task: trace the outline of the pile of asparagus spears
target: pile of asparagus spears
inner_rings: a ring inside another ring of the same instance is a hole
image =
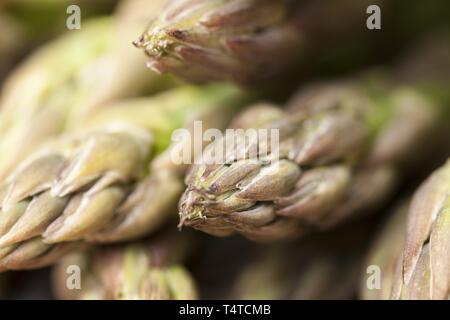
[[[0,4],[0,132],[0,298],[125,299],[450,299],[450,31],[447,17],[441,15],[447,2],[436,0],[425,12],[419,8],[410,11],[408,1],[294,0],[169,0],[75,1],[83,13],[80,30],[65,30],[66,1],[47,0],[41,3],[13,0]],[[277,132],[276,141],[250,139],[246,145],[231,143],[235,137],[223,134],[218,138],[195,141],[198,122],[203,130]],[[377,5],[382,15],[382,30],[369,30],[366,25],[369,5]],[[32,281],[15,288],[18,277],[42,277],[42,271],[51,291]],[[189,133],[189,139],[173,139],[180,130]],[[190,151],[181,163],[173,156]]]

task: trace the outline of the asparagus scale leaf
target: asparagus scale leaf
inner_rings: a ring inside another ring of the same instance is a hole
[[[193,165],[186,179],[187,188],[179,204],[180,225],[189,226],[213,235],[224,236],[237,232],[251,239],[266,241],[293,237],[331,227],[360,213],[372,211],[387,200],[394,190],[408,164],[418,166],[425,161],[429,139],[446,136],[443,130],[448,124],[444,111],[447,105],[428,91],[422,89],[420,81],[400,82],[388,88],[396,71],[375,81],[365,80],[343,81],[312,86],[303,90],[292,98],[286,110],[264,104],[255,105],[242,113],[234,120],[237,128],[276,129],[279,133],[279,143],[273,150],[270,142],[255,139],[243,147],[238,144],[229,143],[227,136],[211,145],[205,150],[203,162]],[[438,68],[434,70],[436,80],[430,83],[438,87],[448,82],[448,74],[442,79],[446,69]],[[222,147],[226,151],[219,161],[210,161],[215,149]],[[433,65],[434,61],[423,61],[416,57],[426,65]],[[267,152],[256,154],[252,150],[262,150]],[[415,154],[413,162],[410,154]],[[225,146],[232,146],[228,151]],[[410,61],[413,70],[415,65]]]
[[[171,133],[178,128],[191,128],[193,120],[203,121],[204,128],[224,128],[239,104],[240,92],[224,84],[205,88],[186,87],[166,92],[154,97],[125,101],[103,109],[88,121],[81,124],[74,134],[63,135],[38,150],[17,167],[3,187],[2,203],[0,248],[10,248],[6,256],[10,256],[36,237],[40,242],[39,250],[30,250],[29,256],[23,257],[24,268],[30,258],[39,257],[49,248],[70,242],[114,242],[135,239],[153,232],[169,219],[176,210],[176,204],[182,191],[182,176],[189,163],[174,164],[170,153],[180,142],[171,142]],[[8,268],[9,260],[5,257],[0,260],[0,266]],[[212,116],[218,112],[223,113],[221,117]]]

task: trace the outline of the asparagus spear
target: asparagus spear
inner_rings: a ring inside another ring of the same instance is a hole
[[[371,4],[383,5],[383,1],[336,1],[246,0],[183,0],[181,1],[169,1],[166,7],[149,26],[135,43],[137,47],[143,49],[151,59],[147,66],[159,73],[171,72],[192,81],[201,82],[223,80],[232,81],[240,84],[253,86],[266,83],[294,71],[302,73],[310,61],[319,53],[330,55],[330,48],[342,47],[363,37],[366,17],[365,10]],[[318,25],[317,21],[324,21],[328,23]]]
[[[140,19],[141,11],[126,10],[126,14],[119,10],[115,21],[111,18],[99,18],[89,22],[83,22],[83,28],[66,34],[36,51],[11,74],[5,83],[0,101],[1,108],[0,115],[0,179],[4,179],[10,172],[14,166],[47,139],[63,131],[71,128],[73,123],[88,116],[90,112],[102,105],[120,98],[138,95],[150,89],[158,90],[164,81],[157,77],[147,74],[139,67],[141,59],[131,48],[129,34],[142,25]],[[152,6],[156,9],[162,0],[152,2]]]
[[[362,283],[361,290],[362,297],[368,299],[436,299],[441,300],[450,298],[449,249],[449,238],[448,223],[450,212],[450,202],[449,198],[450,184],[450,160],[444,166],[434,172],[420,187],[414,195],[409,205],[404,204],[396,210],[379,236],[368,257],[368,265],[377,265],[381,271],[381,288],[377,290],[371,290]]]
[[[271,141],[257,139],[242,148],[228,141],[236,136],[227,137],[212,144],[205,151],[202,163],[193,165],[186,179],[187,188],[179,204],[180,226],[189,226],[216,236],[226,236],[236,231],[251,239],[267,241],[298,236],[319,229],[328,228],[356,214],[372,210],[383,203],[392,194],[401,172],[408,163],[424,163],[430,139],[439,136],[442,129],[448,126],[441,111],[445,110],[448,94],[445,90],[431,90],[445,87],[448,82],[448,74],[443,63],[435,70],[426,69],[428,74],[434,74],[433,81],[428,77],[425,85],[419,81],[389,86],[388,76],[381,81],[379,88],[370,81],[344,81],[328,84],[318,85],[303,91],[292,99],[286,112],[269,105],[258,105],[242,113],[235,121],[235,127],[241,128],[276,129],[279,133],[279,145],[271,150]],[[426,51],[448,55],[448,42],[437,43]],[[419,59],[409,67],[420,74],[419,66],[435,64],[435,60],[425,61]],[[212,158],[214,151],[221,148],[226,151],[219,160]],[[253,150],[268,150],[268,154],[251,154]],[[433,55],[427,55],[426,59],[437,58]],[[410,154],[416,155],[413,162]]]
[[[303,240],[290,243],[263,245],[248,242],[242,239],[226,240],[215,239],[207,243],[200,259],[201,263],[197,270],[193,269],[203,297],[209,299],[298,299],[302,300],[319,299],[353,299],[356,295],[359,279],[358,274],[363,262],[363,257],[374,225],[372,219],[350,224],[329,232],[316,235]]]
[[[171,144],[171,134],[175,129],[183,127],[193,131],[193,120],[202,120],[204,129],[225,127],[240,99],[240,93],[233,87],[218,85],[205,88],[186,87],[166,92],[151,98],[142,98],[123,102],[103,109],[88,121],[80,124],[80,128],[73,135],[65,135],[37,151],[16,168],[3,189],[0,223],[0,247],[10,248],[0,259],[0,268],[28,268],[30,259],[41,256],[50,248],[64,246],[69,242],[85,241],[92,242],[113,242],[134,239],[153,232],[167,220],[176,209],[176,204],[182,191],[182,176],[188,164],[173,164],[171,157],[173,150],[178,150],[186,141],[177,141]],[[39,242],[39,250],[29,249],[27,255],[15,256],[15,252],[34,239]],[[10,256],[16,257],[14,264],[10,264]],[[51,258],[44,261],[51,264],[55,259]]]
[[[393,287],[396,286],[394,274],[397,274],[401,269],[401,262],[398,257],[401,256],[404,245],[405,230],[405,226],[408,209],[407,203],[401,203],[394,209],[394,213],[377,236],[369,252],[361,280],[360,287],[360,297],[364,299],[377,300],[385,300],[390,299],[393,292]],[[373,266],[378,267],[381,272],[380,278],[380,287],[377,287],[371,282],[379,279],[369,279],[368,277]]]
[[[60,299],[101,299],[140,300],[197,299],[197,291],[195,283],[188,271],[181,265],[185,259],[187,251],[186,240],[179,236],[169,237],[165,235],[139,243],[120,245],[94,249],[87,252],[75,253],[64,258],[53,269],[53,286],[56,297]],[[68,288],[68,275],[67,271],[70,266],[78,266],[81,271],[81,288]]]
[[[7,290],[8,274],[4,273],[1,273],[0,276],[0,299],[4,299],[7,295]]]

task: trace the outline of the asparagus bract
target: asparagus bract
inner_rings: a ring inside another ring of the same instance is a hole
[[[406,203],[402,203],[394,209],[393,214],[377,236],[369,252],[364,270],[361,278],[360,289],[360,295],[362,299],[379,300],[387,300],[391,298],[395,286],[399,286],[395,281],[396,277],[401,281],[399,277],[401,270],[401,261],[400,257],[404,247],[405,227],[406,219],[408,211],[408,207]],[[370,270],[378,270],[382,273],[374,276],[381,276],[377,281],[372,283],[372,279],[368,279]],[[379,284],[379,287],[374,286],[374,284]],[[375,265],[376,269],[372,269]]]

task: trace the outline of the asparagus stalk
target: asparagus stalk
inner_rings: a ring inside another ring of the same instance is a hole
[[[56,297],[60,299],[85,299],[144,300],[179,299],[188,300],[197,299],[197,291],[195,283],[188,271],[181,265],[186,257],[187,247],[182,245],[188,240],[179,236],[170,238],[166,237],[153,238],[144,242],[93,249],[92,251],[71,254],[62,259],[53,269],[53,286]],[[68,276],[67,272],[69,266],[78,266],[81,271],[81,288],[68,288],[67,283]]]
[[[113,242],[134,239],[155,231],[176,211],[176,204],[182,191],[182,176],[188,164],[173,164],[171,157],[172,152],[179,149],[185,141],[170,142],[171,134],[175,129],[184,127],[191,130],[193,120],[202,120],[204,129],[225,127],[240,99],[240,93],[233,87],[219,85],[206,88],[185,87],[166,92],[151,98],[142,98],[123,102],[103,109],[88,121],[81,123],[81,127],[71,135],[64,135],[37,151],[16,168],[3,189],[0,223],[0,248],[5,247],[9,249],[0,259],[0,268],[21,268],[36,267],[28,263],[35,258],[44,259],[46,264],[53,262],[55,258],[45,259],[50,248],[65,246],[71,242],[85,241],[90,242]],[[16,255],[30,241],[39,241],[39,250],[29,249],[26,255]],[[9,263],[11,255],[15,257],[14,264]]]
[[[229,143],[234,136],[227,137],[212,144],[205,150],[202,163],[193,165],[186,179],[187,188],[179,204],[180,226],[189,226],[213,235],[225,236],[238,232],[251,239],[267,241],[298,236],[320,229],[329,228],[359,213],[367,212],[382,204],[392,193],[406,164],[412,162],[417,164],[424,163],[425,149],[430,147],[429,141],[448,125],[441,113],[444,100],[434,100],[449,95],[438,90],[432,94],[430,88],[444,88],[449,79],[445,69],[437,68],[435,72],[434,83],[428,77],[426,91],[420,82],[388,86],[390,81],[386,76],[379,88],[370,81],[344,81],[314,86],[301,92],[292,99],[286,112],[270,105],[258,105],[242,113],[235,121],[235,128],[278,129],[280,144],[270,151],[271,142],[257,139],[240,149],[238,143]],[[431,65],[436,62],[419,60],[409,66],[419,72],[416,66]],[[216,149],[226,150],[219,162],[214,158]],[[439,47],[448,55],[448,41],[446,46],[430,47],[428,53]],[[269,150],[268,154],[254,155],[252,150]],[[446,81],[439,78],[436,74],[447,76]],[[416,156],[411,162],[411,154]]]
[[[14,166],[47,139],[63,131],[71,128],[73,123],[88,116],[91,111],[103,105],[120,98],[138,95],[151,89],[158,90],[164,81],[159,78],[145,73],[139,66],[142,61],[129,44],[129,33],[142,26],[141,11],[126,10],[126,14],[119,10],[115,21],[111,18],[99,18],[89,22],[84,22],[81,30],[72,31],[37,50],[11,74],[5,83],[0,101],[1,108],[0,115],[0,179],[4,179],[10,172]],[[152,2],[152,6],[156,9],[162,0]]]
[[[414,195],[409,205],[404,205],[397,209],[380,234],[369,255],[368,264],[380,266],[382,280],[380,290],[370,290],[362,283],[361,294],[364,299],[434,299],[441,300],[450,298],[449,249],[449,239],[448,222],[450,214],[450,160],[444,166],[434,172],[420,187]]]

